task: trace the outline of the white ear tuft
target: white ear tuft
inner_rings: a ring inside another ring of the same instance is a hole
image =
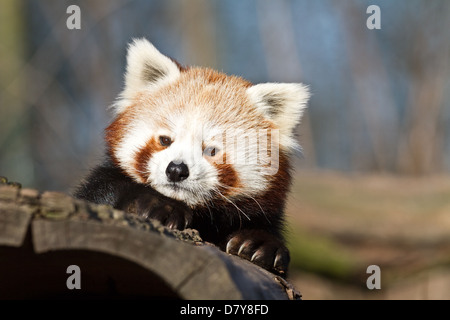
[[[293,135],[293,131],[295,127],[300,121],[303,112],[306,107],[310,94],[308,88],[304,84],[290,83],[265,83],[252,86],[247,89],[250,100],[261,112],[277,126],[280,131],[280,143],[289,149],[295,147],[296,143]]]
[[[162,54],[146,39],[135,39],[129,45],[127,55],[127,64],[125,78],[125,85],[124,89],[120,95],[119,99],[114,105],[117,114],[123,112],[129,104],[130,100],[134,98],[139,91],[146,90],[152,90],[162,86],[175,80],[179,77],[180,71],[176,63],[166,56]]]

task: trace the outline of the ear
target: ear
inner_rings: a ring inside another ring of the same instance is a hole
[[[264,83],[252,86],[247,89],[247,93],[251,101],[267,118],[273,122],[280,131],[280,144],[289,149],[297,145],[294,138],[294,128],[300,121],[302,115],[310,96],[308,88],[304,84],[288,83]]]
[[[143,90],[154,90],[177,79],[180,75],[180,71],[176,63],[166,56],[162,54],[146,39],[135,39],[129,45],[127,55],[127,64],[125,78],[125,85],[124,89],[120,95],[119,99],[115,104],[116,113],[120,113],[125,110],[131,99],[135,97],[137,93]]]

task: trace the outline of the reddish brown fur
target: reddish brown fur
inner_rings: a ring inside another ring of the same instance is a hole
[[[214,163],[214,164],[218,171],[218,176],[220,185],[219,190],[221,194],[225,196],[232,195],[238,193],[238,188],[242,187],[239,177],[237,173],[231,164],[222,163],[220,164]]]
[[[134,166],[138,175],[140,176],[143,182],[146,182],[149,176],[148,167],[148,162],[154,153],[166,148],[160,144],[153,136],[146,144],[143,148],[136,153]]]
[[[165,105],[165,111],[169,113],[171,108],[175,112],[188,105],[203,108],[206,116],[221,123],[226,126],[234,127],[235,121],[245,119],[248,126],[253,127],[269,126],[269,122],[250,104],[245,90],[253,84],[239,77],[227,75],[210,69],[202,68],[189,68],[181,72],[181,77],[172,83],[157,90],[148,95],[143,95],[140,99],[141,106],[152,106],[155,110],[155,114],[160,114],[157,110],[161,105]]]
[[[127,126],[132,120],[132,118],[128,112],[123,113],[118,115],[115,119],[105,130],[105,138],[107,146],[107,151],[113,161],[115,165],[119,166],[119,162],[115,155],[115,151],[119,146],[124,135],[126,131]]]
[[[291,182],[291,175],[290,173],[291,167],[289,159],[289,155],[281,151],[280,150],[279,161],[279,168],[277,173],[272,176],[266,191],[250,199],[247,198],[237,205],[240,206],[254,208],[256,201],[260,206],[266,212],[278,213],[280,218],[283,213],[285,203]]]

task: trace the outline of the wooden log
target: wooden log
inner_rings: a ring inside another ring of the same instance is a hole
[[[40,192],[30,189],[21,189],[19,184],[8,184],[4,177],[0,182],[0,299],[39,298],[74,298],[78,299],[103,298],[227,299],[300,299],[300,293],[285,280],[247,261],[225,253],[213,245],[202,241],[197,231],[192,229],[181,231],[168,229],[150,218],[145,220],[104,205],[98,205],[79,200],[58,192]],[[81,289],[69,289],[67,283],[74,272],[67,268],[72,265],[79,266]]]

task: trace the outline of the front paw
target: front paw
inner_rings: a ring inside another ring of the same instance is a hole
[[[127,212],[136,214],[142,217],[155,219],[168,228],[182,230],[186,229],[192,221],[193,214],[191,209],[187,205],[182,202],[169,198],[157,193],[146,193],[140,195],[130,203],[128,205],[125,209]]]
[[[288,250],[282,241],[274,235],[265,231],[259,230],[241,230],[234,233],[230,236],[225,248],[226,253],[237,255],[250,261],[270,271],[280,275],[286,275],[290,258]]]

